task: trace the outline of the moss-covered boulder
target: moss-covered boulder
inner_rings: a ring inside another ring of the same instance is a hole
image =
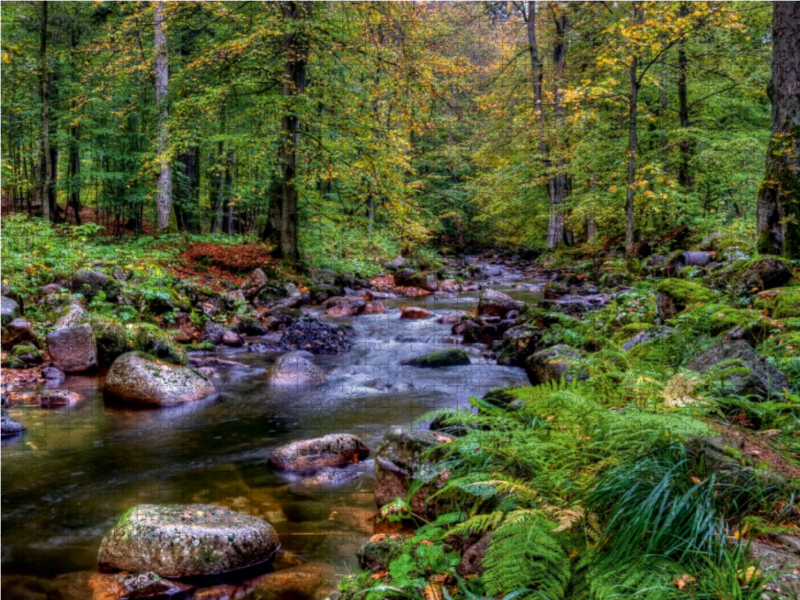
[[[135,328],[131,336],[131,342],[133,350],[149,354],[169,363],[179,365],[185,365],[188,359],[186,352],[165,332],[155,325],[147,324],[139,324]]]
[[[688,307],[698,303],[704,303],[713,301],[715,296],[712,291],[699,284],[680,279],[665,279],[656,287],[656,302],[658,314],[662,320],[671,319]]]
[[[621,344],[629,340],[638,334],[655,330],[656,326],[651,323],[637,322],[633,322],[625,325],[616,332],[613,339],[615,343]]]
[[[447,349],[449,350],[434,351],[422,356],[407,359],[402,361],[401,364],[427,368],[433,368],[468,365],[471,364],[467,353],[462,349]]]
[[[787,284],[792,276],[792,270],[790,264],[785,259],[775,256],[764,256],[748,261],[739,268],[739,276],[742,282],[748,289],[767,290],[783,286]]]
[[[92,329],[96,340],[97,356],[98,363],[102,367],[107,367],[111,365],[117,357],[131,350],[132,346],[130,343],[130,330],[118,323],[99,319],[94,319],[91,324]]]
[[[274,468],[279,470],[303,472],[315,471],[325,467],[336,467],[358,462],[366,458],[370,452],[369,447],[355,435],[349,434],[332,434],[318,438],[300,441],[278,447],[270,455],[268,462]]]
[[[356,554],[356,556],[362,569],[369,570],[375,572],[387,570],[391,562],[397,559],[402,555],[404,536],[396,534],[392,535],[379,534],[374,536],[369,540],[363,544]]]
[[[765,318],[762,313],[753,309],[734,309],[723,305],[715,307],[709,318],[709,325],[710,333],[714,336],[723,335],[730,339],[744,339],[754,346],[762,342],[773,332],[777,330],[777,326]]]
[[[267,562],[273,558],[280,546],[277,534],[270,524],[258,518],[214,505],[198,504],[160,506],[143,504],[134,507],[125,513],[115,526],[102,540],[97,560],[101,567],[137,573],[152,572],[164,577],[175,578],[216,575]]]
[[[170,406],[198,400],[215,393],[214,385],[200,372],[192,368],[163,363],[155,360],[150,356],[139,352],[129,352],[117,358],[112,365],[105,382],[104,393],[105,397],[112,400],[152,406]]]
[[[374,495],[377,506],[381,507],[394,501],[398,498],[407,499],[412,483],[416,480],[425,482],[411,498],[410,505],[413,512],[419,515],[435,515],[442,507],[438,501],[430,501],[430,496],[440,489],[445,484],[445,478],[433,471],[431,465],[425,461],[426,453],[430,450],[452,440],[449,436],[428,430],[393,427],[385,435],[379,446],[375,460],[374,481]],[[431,458],[435,459],[436,451]]]
[[[718,382],[726,385],[731,392],[738,395],[745,395],[761,400],[780,395],[788,383],[784,374],[770,364],[744,340],[718,340],[694,355],[686,365],[687,369],[704,374],[711,383]]]
[[[19,361],[26,367],[37,365],[43,363],[43,357],[41,352],[34,345],[25,343],[27,344],[18,344],[13,348],[7,358],[11,358]]]
[[[533,386],[552,381],[557,382],[563,378],[567,381],[571,381],[575,377],[583,377],[584,375],[579,366],[582,356],[578,350],[564,343],[539,351],[530,356],[525,362],[525,370]]]

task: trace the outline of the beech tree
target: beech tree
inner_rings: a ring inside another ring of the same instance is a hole
[[[759,191],[757,203],[757,216],[758,250],[763,253],[783,255],[788,258],[800,258],[800,2],[775,2],[773,7],[772,30],[772,72],[768,90],[772,105],[771,137],[767,151],[764,177]]]

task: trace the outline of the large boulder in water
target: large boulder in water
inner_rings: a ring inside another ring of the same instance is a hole
[[[287,328],[281,338],[281,343],[289,349],[302,350],[316,354],[340,354],[349,352],[351,347],[348,337],[349,328],[342,326],[337,326],[309,318],[302,318]]]
[[[374,478],[374,496],[378,508],[390,503],[398,498],[405,499],[414,480],[423,480],[428,482],[412,496],[410,505],[413,512],[419,515],[431,515],[437,513],[438,502],[429,503],[429,498],[444,485],[446,478],[434,472],[430,464],[425,462],[426,451],[453,440],[448,436],[427,430],[393,427],[385,435],[380,445],[375,459]]]
[[[279,386],[310,385],[323,383],[327,380],[323,371],[309,360],[310,354],[303,352],[291,352],[280,357],[268,372],[268,380],[269,384]]]
[[[478,305],[478,315],[484,315],[497,316],[504,319],[508,313],[513,310],[519,310],[525,303],[518,302],[505,293],[490,289],[484,289],[481,293]]]
[[[207,397],[216,391],[214,385],[200,372],[192,368],[162,363],[145,354],[138,352],[130,352],[117,358],[112,365],[105,382],[104,394],[109,399],[151,406],[170,406],[198,400]]]
[[[98,366],[96,342],[92,328],[86,320],[86,313],[78,303],[73,303],[66,314],[56,322],[54,330],[47,335],[47,346],[53,366],[67,373],[76,373],[89,370]]]
[[[438,281],[435,273],[428,271],[416,273],[410,269],[404,269],[394,274],[394,281],[397,286],[419,288],[430,292],[434,292],[438,291]]]
[[[214,505],[197,504],[160,506],[143,504],[134,507],[124,514],[115,526],[102,540],[98,557],[101,567],[127,571],[134,573],[153,572],[163,577],[175,578],[216,575],[256,565],[271,560],[280,546],[277,534],[270,524],[258,518]]]
[[[789,385],[786,378],[780,371],[770,364],[744,340],[718,340],[692,357],[686,365],[687,369],[710,376],[717,375],[730,385],[734,394],[749,395],[761,400],[781,394],[783,389]],[[725,375],[725,371],[738,367],[744,367],[748,372]]]
[[[356,436],[349,434],[333,434],[318,438],[296,442],[276,448],[270,455],[268,462],[274,469],[300,472],[313,471],[326,467],[336,467],[361,461],[369,455],[370,451],[369,447]]]
[[[567,381],[571,381],[573,377],[570,373],[570,368],[575,366],[582,358],[580,352],[571,346],[561,344],[533,353],[525,362],[525,369],[532,386],[552,381],[557,382],[563,378]]]
[[[434,351],[424,355],[401,361],[401,364],[426,368],[437,368],[442,367],[467,365],[471,364],[467,353],[461,349],[447,349],[449,350]]]

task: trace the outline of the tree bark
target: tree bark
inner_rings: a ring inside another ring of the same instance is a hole
[[[685,48],[685,39],[681,38],[678,44],[678,86],[679,118],[684,137],[680,144],[680,161],[678,177],[679,184],[685,188],[691,188],[692,184],[689,168],[691,153],[691,145],[686,130],[690,126],[688,102],[687,72],[688,64]],[[680,16],[685,17],[688,13],[688,2],[684,0],[680,7]]]
[[[628,155],[628,169],[626,199],[626,255],[629,259],[634,256],[635,250],[634,223],[634,213],[636,177],[636,161],[638,149],[637,119],[639,86],[638,75],[638,55],[634,54],[631,59],[631,63],[628,71],[630,83],[628,102],[629,102],[629,132]],[[638,22],[642,19],[643,13],[640,8],[634,7],[634,20]]]
[[[550,213],[548,226],[547,245],[548,249],[556,249],[558,245],[567,241],[564,220],[563,204],[565,200],[567,185],[564,159],[558,159],[557,171],[549,180]],[[569,21],[566,15],[557,16],[554,11],[554,19],[557,37],[553,52],[554,75],[553,80],[553,110],[555,118],[555,125],[558,131],[563,124],[564,111],[562,90],[559,88],[565,66],[568,40],[567,33],[569,26]]]
[[[282,178],[272,177],[268,191],[268,212],[266,222],[261,232],[260,236],[262,241],[275,244],[276,248],[280,247],[281,218],[283,191]]]
[[[306,69],[308,49],[308,40],[301,23],[310,11],[310,4],[291,1],[282,3],[282,13],[288,24],[294,21],[288,32],[284,34],[284,45],[285,59],[283,89],[283,95],[286,102],[286,111],[282,119],[281,143],[279,150],[279,158],[282,168],[282,196],[279,255],[285,259],[295,261],[299,260],[298,237],[298,194],[296,176],[300,121],[298,97],[304,93],[306,82]]]
[[[40,80],[42,104],[42,136],[41,159],[41,185],[40,198],[43,219],[48,220],[52,219],[50,208],[50,185],[52,174],[52,166],[50,150],[49,119],[49,111],[47,53],[48,2],[41,1],[42,15],[40,33]]]
[[[169,229],[172,204],[172,182],[171,171],[167,155],[168,129],[167,123],[168,115],[168,107],[167,100],[169,76],[166,29],[165,3],[158,1],[154,6],[155,81],[156,103],[159,107],[158,125],[157,153],[159,158],[160,168],[157,185],[157,227],[160,232]]]
[[[791,259],[800,257],[800,2],[774,2],[773,7],[772,36],[773,48],[771,80],[767,91],[772,103],[772,114],[771,137],[767,151],[764,179],[760,187],[757,202],[757,247],[760,253],[781,254]]]

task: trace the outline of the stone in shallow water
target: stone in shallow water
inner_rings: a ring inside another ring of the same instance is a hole
[[[161,576],[174,578],[220,574],[256,565],[272,559],[280,546],[277,534],[272,526],[263,520],[214,505],[199,504],[158,506],[142,504],[131,508],[102,540],[98,557],[101,567],[128,571],[134,573],[153,572]]]
[[[370,452],[369,447],[356,436],[349,434],[333,434],[318,438],[296,442],[276,448],[269,457],[270,466],[280,470],[297,471],[312,471],[325,467],[343,466],[349,463],[359,462],[368,456]]]
[[[0,418],[0,430],[2,437],[12,437],[21,434],[25,429],[22,425],[10,417],[3,409]]]
[[[191,368],[159,362],[144,354],[137,352],[131,352],[121,356],[115,360],[105,381],[104,394],[109,399],[154,406],[169,406],[201,399],[215,393],[215,387],[203,374]]]

